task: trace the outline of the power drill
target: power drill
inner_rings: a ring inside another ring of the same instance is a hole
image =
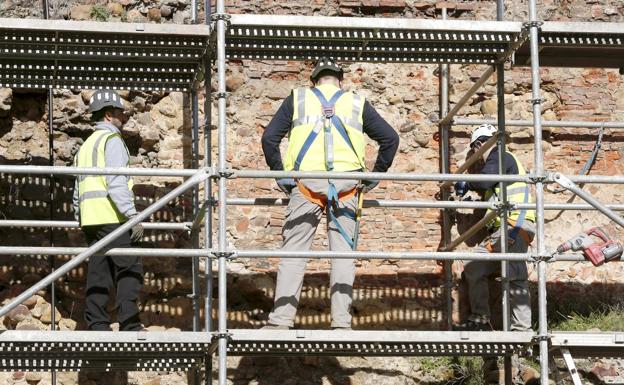
[[[621,243],[610,239],[606,232],[601,227],[594,227],[586,231],[579,233],[569,240],[563,243],[557,247],[557,252],[562,253],[570,250],[575,251],[582,251],[586,259],[592,262],[593,266],[599,266],[612,260],[620,258],[624,250]],[[599,238],[602,242],[598,243],[593,240],[592,236]]]

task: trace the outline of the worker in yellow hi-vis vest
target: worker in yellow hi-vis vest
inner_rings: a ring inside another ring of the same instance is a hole
[[[263,150],[267,163],[272,170],[365,172],[365,133],[379,144],[378,156],[373,171],[385,172],[391,165],[398,147],[399,137],[393,129],[361,95],[341,90],[343,71],[332,58],[322,57],[317,62],[311,76],[314,86],[297,88],[286,98],[265,130],[262,139]],[[299,179],[285,178],[277,180],[278,185],[290,198],[283,230],[283,251],[307,251],[311,247],[315,231],[324,212],[327,216],[327,230],[330,249],[334,251],[344,251],[353,250],[357,243],[357,213],[362,193],[372,190],[379,182],[337,179]],[[269,316],[269,324],[266,328],[287,329],[293,327],[307,259],[282,258],[279,264],[274,307]],[[351,325],[350,311],[355,270],[354,260],[334,258],[330,278],[332,328],[350,329]],[[288,135],[288,148],[283,160],[279,148],[281,140]]]
[[[471,313],[468,319],[460,325],[456,325],[455,329],[474,331],[491,330],[489,300],[488,278],[500,273],[501,262],[476,260],[464,262],[464,274],[467,282]],[[531,313],[527,266],[524,261],[513,261],[508,264],[509,275],[511,319],[510,330],[515,331],[531,330]],[[526,209],[512,210],[508,216],[508,246],[507,251],[513,253],[526,253],[535,235],[535,211]],[[461,197],[471,190],[484,192],[486,201],[500,201],[499,182],[470,182],[460,181],[455,183],[455,193]],[[500,242],[501,220],[497,215],[486,226],[490,234],[476,247],[475,252],[487,253],[500,251]],[[514,182],[506,185],[507,201],[512,204],[533,202],[530,186],[523,182]],[[475,152],[497,132],[496,128],[489,124],[483,124],[472,132],[470,146]],[[499,174],[499,148],[495,146],[483,154],[484,164],[478,174]],[[504,152],[504,175],[524,175],[526,171],[520,161],[511,152]]]
[[[89,330],[110,331],[111,318],[106,309],[110,291],[116,286],[116,306],[118,322],[122,331],[142,330],[142,326],[139,319],[139,309],[137,303],[143,280],[143,269],[139,258],[135,256],[112,256],[95,255],[89,258],[87,275],[85,321]],[[74,213],[89,244],[93,244],[110,233],[137,214],[132,190],[133,184],[132,179],[125,175],[80,175],[76,178],[73,200]],[[95,130],[83,144],[75,157],[74,163],[75,167],[87,167],[108,168],[129,166],[129,152],[121,136],[120,130],[127,121],[124,106],[120,96],[112,90],[97,90],[90,99],[89,111],[95,124]],[[110,243],[111,248],[130,247],[133,242],[137,242],[143,236],[143,229],[140,224]]]

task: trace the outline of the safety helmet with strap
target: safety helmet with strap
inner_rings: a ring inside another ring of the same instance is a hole
[[[471,137],[470,146],[472,147],[480,138],[485,137],[489,138],[493,136],[497,131],[497,130],[493,125],[489,124],[482,124],[476,129],[472,132]]]
[[[88,111],[91,113],[99,111],[107,107],[111,107],[120,109],[125,110],[122,100],[119,94],[112,90],[104,89],[106,90],[98,90],[94,92],[90,99]]]
[[[310,78],[312,82],[316,83],[322,73],[326,72],[330,72],[336,76],[340,80],[342,80],[344,72],[342,68],[337,64],[334,58],[330,57],[320,57],[315,63],[315,67],[312,72]]]

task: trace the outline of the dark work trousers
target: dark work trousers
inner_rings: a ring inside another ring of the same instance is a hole
[[[85,319],[89,330],[105,331],[110,329],[111,318],[106,309],[111,290],[116,284],[116,304],[117,316],[121,331],[134,331],[142,328],[139,318],[138,298],[143,282],[143,269],[139,257],[131,256],[112,256],[94,255],[89,258],[87,275]],[[81,228],[86,236],[89,245],[92,245],[119,227],[119,224],[107,224],[109,225],[87,226]],[[131,231],[129,231],[112,242],[108,248],[126,248],[131,247]]]

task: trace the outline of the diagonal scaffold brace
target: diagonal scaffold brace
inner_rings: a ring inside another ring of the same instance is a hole
[[[136,225],[143,221],[163,207],[169,202],[194,186],[202,182],[211,176],[212,172],[209,168],[202,168],[187,180],[131,219],[78,255],[19,295],[0,309],[0,317],[4,316],[14,308],[26,300],[39,291],[47,287],[53,282],[73,269],[90,257],[101,251],[113,241]]]

